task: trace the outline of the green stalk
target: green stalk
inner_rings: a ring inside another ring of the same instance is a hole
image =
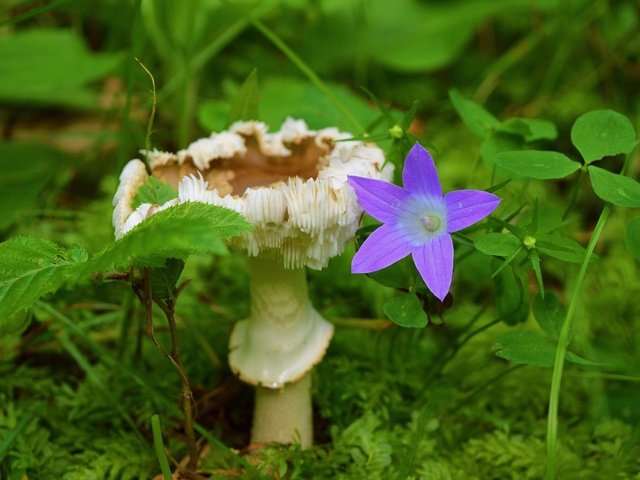
[[[573,290],[570,303],[560,333],[556,350],[550,395],[547,428],[547,468],[546,479],[551,480],[556,479],[557,459],[557,445],[558,411],[560,391],[565,357],[570,340],[569,336],[571,328],[571,324],[576,308],[587,270],[595,248],[612,208],[611,204],[607,203],[604,208],[599,218],[590,241]]]
[[[286,55],[289,59],[302,73],[306,75],[309,79],[327,98],[356,132],[358,134],[364,133],[365,129],[351,113],[337,98],[326,85],[310,67],[276,34],[258,19],[251,19],[251,24],[257,29],[281,51]]]

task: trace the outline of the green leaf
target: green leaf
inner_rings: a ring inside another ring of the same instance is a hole
[[[540,259],[536,249],[531,249],[528,253],[529,257],[539,288],[540,292],[544,295],[544,286],[542,273],[540,263]]]
[[[59,152],[48,147],[32,143],[10,143],[0,143],[0,193],[0,229],[4,229],[24,217],[26,211],[39,208],[44,204],[43,193],[47,187],[69,162],[69,159]]]
[[[544,140],[554,140],[557,136],[557,129],[553,123],[545,120],[524,118],[510,118],[501,123],[497,127],[497,131],[519,135],[528,143]]]
[[[16,312],[28,308],[39,298],[60,288],[64,283],[73,279],[78,275],[79,270],[78,266],[87,261],[87,253],[79,247],[67,250],[47,240],[29,237],[13,237],[0,245],[0,322],[3,322]]]
[[[605,157],[620,154],[628,154],[634,146],[636,134],[633,126],[627,117],[617,112],[610,110],[595,110],[580,116],[575,122],[571,131],[571,140],[582,156],[587,164]]]
[[[107,247],[90,261],[87,266],[88,271],[106,271],[111,269],[122,270],[133,266],[162,267],[168,258],[184,259],[191,254],[222,253],[226,250],[221,240],[248,231],[251,226],[240,214],[222,207],[196,202],[189,202],[168,208],[151,216],[121,238]]]
[[[324,93],[311,83],[305,80],[287,77],[271,77],[261,84],[260,106],[261,119],[273,128],[279,126],[287,117],[300,118],[304,119],[310,128],[316,129],[334,126],[348,131],[352,128],[344,119]],[[379,112],[360,96],[341,85],[324,82],[333,94],[352,114],[362,125],[368,125],[378,118]]]
[[[122,60],[122,55],[91,53],[78,35],[71,30],[55,30],[43,28],[36,28],[0,37],[0,79],[0,101],[12,103],[35,103],[76,107],[97,108],[97,97],[85,85],[104,77],[115,69]]]
[[[517,364],[533,365],[543,367],[551,367],[554,362],[556,346],[537,333],[527,330],[513,330],[501,336],[496,342],[494,346],[495,353],[498,357],[503,358]]]
[[[526,150],[528,151],[522,151],[502,152],[495,155],[495,164],[505,169],[515,176],[520,177],[540,179],[556,179],[565,177],[576,171],[580,168],[580,164],[570,159],[561,153],[549,151]]]
[[[497,356],[505,359],[517,364],[531,365],[543,367],[551,367],[554,363],[556,349],[556,345],[552,343],[538,333],[527,330],[513,330],[500,337],[496,342],[494,346],[494,351]],[[566,356],[566,360],[584,366],[602,366],[602,364],[585,359],[571,352],[567,352]]]
[[[163,300],[174,299],[176,294],[177,284],[184,268],[185,261],[173,258],[166,259],[165,266],[161,267],[151,268],[149,271],[150,275],[151,287],[153,294]]]
[[[421,303],[415,294],[407,293],[389,299],[383,306],[383,310],[387,317],[395,323],[403,327],[417,328],[421,328],[426,326],[428,322],[428,316],[424,311]]]
[[[478,26],[494,15],[517,16],[530,11],[531,4],[523,0],[496,0],[489,2],[482,0],[473,0],[450,2],[429,2],[410,0],[392,3],[384,0],[367,1],[367,18],[366,39],[367,51],[372,59],[392,69],[408,72],[428,71],[444,67],[458,57],[472,38]],[[340,36],[342,43],[337,45],[338,49],[346,49],[353,44],[357,44],[357,36],[346,37]],[[326,27],[328,35],[338,36],[341,30],[332,24]],[[544,10],[552,6],[555,2],[537,1],[535,7]],[[351,2],[334,2],[347,5],[353,9]],[[357,27],[351,26],[351,30],[357,31]]]
[[[625,237],[627,246],[632,255],[636,260],[640,261],[640,218],[634,218],[628,223]]]
[[[526,321],[529,314],[529,293],[524,273],[519,271],[515,272],[511,269],[505,269],[494,277],[496,300],[496,305],[499,315],[504,322],[509,325],[513,325]]]
[[[518,135],[495,131],[492,131],[485,137],[480,146],[480,154],[483,164],[492,170],[495,167],[494,160],[497,153],[518,150],[522,149],[524,146],[524,140]],[[508,176],[509,173],[498,167],[495,172],[503,176]]]
[[[544,296],[539,292],[536,296],[533,302],[532,309],[535,318],[540,328],[556,340],[558,339],[566,313],[566,309],[553,292],[547,292]]]
[[[457,89],[450,89],[449,94],[451,102],[465,124],[473,133],[480,137],[485,137],[500,124],[498,120],[489,112],[477,103],[464,97]]]
[[[640,183],[633,179],[622,175],[613,173],[598,167],[593,166],[589,166],[589,172],[592,186],[596,194],[602,199],[615,205],[623,207],[640,207]]]
[[[154,177],[149,177],[147,183],[143,184],[137,191],[132,208],[136,208],[143,203],[150,203],[156,205],[161,205],[168,201],[178,197],[178,192],[171,186],[161,181]]]
[[[412,262],[408,257],[381,270],[367,274],[366,275],[382,285],[397,289],[411,289],[415,283],[416,270]]]
[[[230,125],[235,121],[246,120],[256,120],[259,118],[258,107],[259,92],[258,91],[258,80],[257,69],[254,68],[246,79],[231,103],[227,124]]]
[[[481,252],[487,255],[506,257],[513,254],[521,245],[521,241],[515,235],[508,233],[489,233],[475,239],[474,244],[475,248]]]
[[[547,255],[570,263],[582,263],[587,250],[577,242],[568,238],[553,234],[538,234],[536,237],[536,248]],[[594,254],[592,261],[598,258]]]

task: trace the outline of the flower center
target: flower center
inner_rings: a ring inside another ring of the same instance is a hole
[[[442,226],[442,218],[436,214],[431,213],[427,214],[419,215],[419,219],[423,227],[427,232],[431,233],[435,233],[439,231]]]

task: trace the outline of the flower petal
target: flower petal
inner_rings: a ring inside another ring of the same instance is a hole
[[[412,253],[413,260],[420,274],[430,291],[439,299],[443,301],[449,290],[452,282],[453,266],[453,243],[450,235],[446,234],[434,239],[422,246],[416,248]]]
[[[444,198],[447,209],[447,231],[450,233],[461,230],[481,220],[493,212],[499,204],[501,199],[495,195],[484,191],[472,190],[459,190],[446,193]]]
[[[352,273],[368,273],[380,270],[400,260],[411,253],[412,248],[406,234],[398,229],[393,225],[385,224],[374,231],[364,242],[354,256],[352,263]]]
[[[412,194],[421,194],[427,196],[431,196],[442,197],[442,190],[434,162],[429,152],[418,143],[416,143],[409,152],[404,163],[403,176],[403,187]]]
[[[379,221],[395,223],[398,216],[405,210],[404,205],[409,197],[409,193],[400,187],[391,183],[379,180],[355,176],[348,176],[348,182],[354,189],[358,198],[358,202],[368,214]]]

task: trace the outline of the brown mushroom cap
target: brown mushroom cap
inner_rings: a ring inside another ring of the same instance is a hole
[[[346,243],[354,234],[362,212],[354,192],[347,183],[347,174],[389,180],[392,174],[390,166],[383,168],[385,154],[373,144],[354,141],[341,141],[351,136],[332,128],[316,131],[309,130],[302,120],[287,119],[278,133],[268,133],[265,124],[258,122],[236,122],[228,130],[197,141],[175,154],[157,151],[149,152],[151,175],[179,190],[179,202],[197,201],[223,206],[241,213],[254,227],[252,231],[234,239],[233,245],[246,250],[253,257],[264,251],[280,251],[286,268],[312,267],[319,268],[325,267],[330,258],[341,253]],[[134,160],[125,167],[115,199],[114,225],[117,237],[124,234],[145,218],[150,206],[142,205],[132,213],[130,203],[140,185],[146,181],[140,171],[141,162]]]

